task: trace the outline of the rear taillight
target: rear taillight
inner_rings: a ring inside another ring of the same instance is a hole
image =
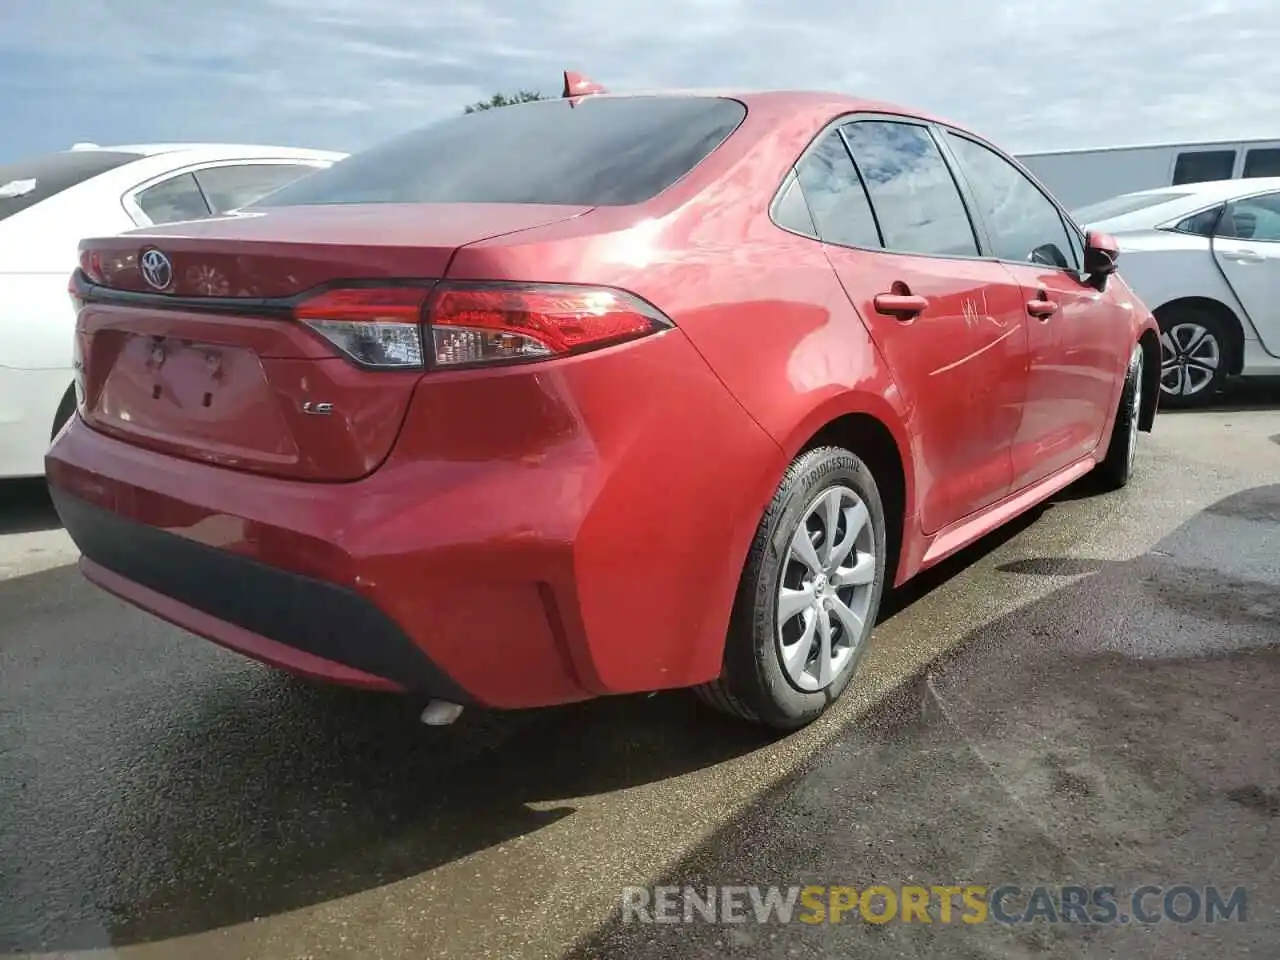
[[[540,359],[577,353],[641,337],[668,328],[671,322],[652,306],[627,293],[613,289],[558,285],[490,284],[443,284],[433,293],[428,318],[435,365],[450,366]]]
[[[424,287],[379,287],[375,288],[339,288],[326,291],[304,301],[294,308],[294,316],[305,323],[353,360],[364,366],[380,368],[414,368],[423,366],[422,333],[423,309],[429,290]]]
[[[99,284],[104,283],[104,274],[101,261],[101,252],[97,250],[87,250],[80,250],[79,258],[80,268],[92,283]]]
[[[613,289],[563,285],[500,283],[442,283],[430,291],[417,287],[336,288],[309,298],[294,308],[294,315],[363,367],[412,368],[425,366],[450,367],[539,360],[574,354],[631,340],[670,328],[671,322],[657,309],[630,294]]]

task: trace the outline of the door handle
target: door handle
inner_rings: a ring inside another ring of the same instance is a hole
[[[1041,298],[1028,301],[1026,305],[1026,310],[1030,316],[1043,320],[1047,320],[1058,312],[1059,304],[1046,298],[1042,294]]]
[[[1227,259],[1244,263],[1250,263],[1259,262],[1264,259],[1261,255],[1253,251],[1247,250],[1234,250],[1232,251],[1222,251],[1222,256]]]
[[[892,316],[899,320],[905,321],[915,317],[926,310],[928,306],[928,300],[922,296],[909,294],[891,293],[882,293],[875,296],[874,301],[874,306],[877,313],[888,316]]]

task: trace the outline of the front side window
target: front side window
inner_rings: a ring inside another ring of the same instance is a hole
[[[825,242],[850,246],[880,248],[881,241],[865,190],[839,132],[832,129],[819,142],[796,166],[798,181],[810,208],[821,239]]]
[[[1193,151],[1179,154],[1176,161],[1172,181],[1173,185],[1231,179],[1235,164],[1236,154],[1235,150],[1220,150],[1216,151]]]
[[[193,175],[186,173],[147,187],[136,195],[135,201],[153,225],[204,218],[210,215],[210,210]]]
[[[971,139],[949,132],[948,141],[973,192],[981,216],[987,226],[994,256],[1006,260],[1037,263],[1064,269],[1079,269],[1068,232],[1059,210],[1029,178],[997,153]]]
[[[1228,204],[1218,227],[1217,236],[1225,238],[1271,242],[1280,242],[1280,194],[1273,193],[1238,200]]]
[[[887,250],[936,256],[977,256],[977,241],[959,190],[929,130],[917,124],[897,121],[858,120],[841,128],[866,187]]]

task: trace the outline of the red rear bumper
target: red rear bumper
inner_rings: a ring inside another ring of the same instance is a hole
[[[718,673],[728,615],[745,551],[781,457],[779,449],[731,398],[678,331],[579,358],[506,370],[429,374],[418,384],[394,452],[380,469],[357,483],[323,484],[250,475],[143,450],[76,424],[62,434],[47,457],[48,475],[63,522],[86,556],[85,574],[107,590],[184,628],[261,660],[337,682],[506,707],[525,707],[703,682]]]

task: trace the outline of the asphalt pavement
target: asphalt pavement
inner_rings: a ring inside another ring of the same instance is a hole
[[[42,535],[35,571],[0,581],[0,954],[149,958],[506,957],[1142,957],[1275,956],[1280,930],[1276,833],[1280,788],[1280,417],[1265,394],[1208,413],[1163,415],[1140,451],[1139,476],[1127,491],[1099,495],[1084,483],[922,578],[891,600],[858,685],[829,717],[782,739],[710,712],[680,692],[515,714],[467,713],[453,728],[422,729],[403,701],[307,685],[155,621],[90,587],[70,565],[36,488],[0,488],[0,575]],[[624,924],[618,909],[624,887],[660,884],[963,884],[1244,885],[1250,904],[1246,921],[1214,924],[788,924]]]

